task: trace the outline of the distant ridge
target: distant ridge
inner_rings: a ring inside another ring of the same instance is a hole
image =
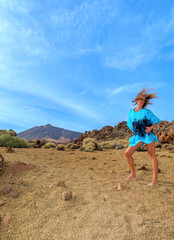
[[[49,124],[42,126],[38,126],[28,129],[28,130],[17,133],[17,137],[18,136],[27,140],[32,139],[40,139],[47,138],[54,139],[62,141],[72,141],[77,138],[81,135],[81,132],[77,132],[69,130],[63,129],[64,128],[55,127],[50,124]]]

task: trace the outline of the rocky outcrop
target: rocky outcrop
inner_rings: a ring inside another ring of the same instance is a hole
[[[128,128],[127,123],[126,121],[123,121],[118,124],[118,125],[113,127],[111,126],[106,126],[99,130],[94,129],[93,131],[85,131],[85,133],[82,133],[79,138],[75,139],[72,143],[77,144],[78,148],[82,146],[83,139],[88,138],[86,137],[94,138],[97,140],[104,141],[117,139],[124,138],[129,139],[133,134],[133,132]],[[160,143],[170,143],[174,144],[174,121],[169,122],[167,121],[162,121],[160,124],[153,129],[154,134],[158,137]]]
[[[33,144],[33,148],[40,148],[46,144],[46,141],[44,140],[35,140],[35,143]]]

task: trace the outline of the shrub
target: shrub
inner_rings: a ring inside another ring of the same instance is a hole
[[[66,147],[69,148],[72,146],[72,143],[68,143]]]
[[[88,138],[83,139],[83,144],[80,150],[82,150],[82,152],[84,148],[84,151],[87,151],[91,152],[95,150],[97,150],[102,151],[103,149],[102,145],[100,144],[98,144],[97,140],[93,138],[88,137]]]
[[[161,149],[162,148],[162,144],[160,142],[156,142],[158,143],[155,143],[155,148],[160,148]]]
[[[12,130],[9,130],[7,133],[11,136],[16,136],[16,132]]]
[[[72,149],[77,149],[77,147],[78,149],[77,144],[74,144],[70,143],[65,147]]]
[[[104,149],[114,149],[116,145],[117,144],[112,144],[108,142],[107,144],[107,142],[102,144]]]
[[[44,145],[48,148],[56,148],[56,144],[51,142],[49,142]]]
[[[93,142],[88,142],[85,147],[85,151],[90,152],[94,152],[92,151],[97,150],[97,147],[95,143]]]
[[[8,147],[19,148],[29,148],[30,146],[26,140],[22,138],[20,138],[16,136],[11,136],[5,133],[6,134],[1,135],[0,138],[0,146],[2,147],[6,147],[10,146]]]
[[[83,139],[83,147],[84,147],[90,142],[95,143],[93,144],[97,144],[97,143],[96,139],[88,137],[88,138]]]
[[[65,150],[65,146],[62,144],[58,144],[60,145],[57,145],[56,149],[59,150]]]
[[[168,150],[172,150],[173,149],[173,145],[171,144],[165,143],[167,144],[163,144],[163,148]]]
[[[36,143],[32,142],[29,142],[30,147],[34,147],[32,146]]]
[[[8,130],[0,130],[0,135],[7,134],[8,134],[7,131]]]
[[[103,145],[102,144],[98,144],[98,146],[97,150],[102,151],[103,149]]]

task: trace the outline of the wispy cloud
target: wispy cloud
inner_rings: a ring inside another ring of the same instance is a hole
[[[162,49],[168,46],[174,46],[173,35],[174,37],[174,8],[171,8],[169,14],[163,16],[160,20],[155,18],[155,13],[153,19],[150,15],[151,20],[146,23],[142,20],[137,22],[135,26],[137,29],[137,33],[134,37],[134,41],[130,47],[128,42],[131,41],[131,34],[127,44],[123,41],[123,44],[113,48],[113,52],[111,54],[107,54],[103,57],[103,61],[104,65],[121,70],[132,71],[141,65],[155,58],[159,57],[161,49]],[[162,55],[165,60],[173,60],[173,52],[168,56]],[[133,19],[137,17],[133,16],[129,18],[130,22],[128,24],[129,26]],[[134,26],[130,26],[131,29]]]
[[[1,104],[0,106],[1,116],[0,114],[1,127],[2,129],[2,123],[8,124],[12,126],[16,125],[14,130],[18,132],[25,130],[34,126],[38,125],[38,126],[47,124],[49,123],[59,127],[71,130],[75,130],[79,131],[85,127],[86,126],[81,123],[74,122],[70,119],[65,120],[59,117],[55,114],[41,109],[41,108],[28,105],[16,100],[16,99],[12,97],[11,96],[10,101],[8,96],[0,96],[0,100]]]
[[[70,8],[67,3],[62,7],[59,2],[55,1],[54,3],[50,4],[48,9],[43,8],[42,4],[38,2],[28,2],[24,0],[19,3],[17,0],[11,1],[0,0],[0,24],[0,43],[2,47],[0,55],[0,64],[1,68],[11,64],[21,66],[36,64],[47,59],[66,57],[72,57],[88,55],[95,53],[101,57],[102,62],[105,66],[122,70],[132,71],[142,64],[147,62],[156,57],[162,48],[167,45],[170,38],[173,39],[171,34],[174,30],[174,8],[171,7],[170,12],[159,20],[155,14],[148,16],[145,20],[140,13],[134,14],[137,10],[133,4],[116,1],[109,2],[105,0],[83,1],[79,4],[75,4]],[[37,10],[37,17],[33,12]],[[173,59],[172,54],[169,58]],[[130,31],[126,32],[129,27]],[[134,34],[132,36],[131,29]],[[107,34],[103,34],[106,30]],[[120,30],[123,33],[120,35]]]
[[[111,97],[116,95],[120,95],[122,93],[128,93],[135,92],[135,90],[143,84],[141,83],[137,83],[133,84],[128,84],[113,88],[112,86],[112,88],[108,88],[105,90],[108,95],[109,96]]]
[[[121,70],[132,71],[134,70],[143,63],[144,63],[150,60],[154,57],[154,55],[158,53],[158,51],[154,49],[150,51],[147,51],[147,48],[146,50],[144,45],[144,47],[140,46],[135,46],[133,49],[133,47],[126,49],[121,52],[117,52],[114,56],[114,53],[113,56],[107,56],[104,61],[104,64],[105,66],[115,68]]]
[[[142,82],[138,82],[133,84],[129,84],[123,85],[117,87],[107,88],[105,91],[109,97],[113,97],[118,95],[119,96],[123,93],[134,93],[138,91],[139,90],[140,90],[145,87],[146,88],[154,89],[162,87],[168,86],[168,83],[164,82],[149,82],[147,81],[146,83]]]
[[[19,80],[15,82],[15,84],[12,83],[14,82],[9,80],[8,82],[4,81],[1,81],[1,88],[17,92],[25,93],[31,96],[40,97],[41,99],[49,101],[55,104],[55,105],[62,106],[66,108],[70,111],[70,110],[79,115],[85,116],[92,119],[99,120],[100,118],[99,114],[94,110],[90,109],[89,108],[85,103],[80,103],[74,99],[65,95],[64,94],[62,90],[58,92],[56,86],[54,91],[54,89],[40,83],[33,82],[25,80],[25,82]]]

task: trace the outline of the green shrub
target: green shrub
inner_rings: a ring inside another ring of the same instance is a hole
[[[88,137],[88,138],[83,139],[83,147],[84,147],[90,142],[95,143],[93,144],[97,144],[97,143],[96,139]]]
[[[66,146],[66,148],[70,148],[72,145],[72,143],[68,143]]]
[[[32,142],[29,142],[30,147],[34,147],[32,146],[36,143]]]
[[[44,145],[48,148],[56,148],[56,144],[51,142],[49,142]]]
[[[26,140],[22,138],[20,138],[16,136],[11,136],[5,133],[6,134],[1,135],[0,138],[0,147],[7,147],[7,146],[15,148],[29,148],[30,146]],[[0,131],[2,131],[1,129]]]
[[[163,148],[168,150],[172,150],[173,148],[173,144],[171,144],[165,143],[167,144],[163,144]]]
[[[0,130],[0,135],[7,134],[8,134],[7,131],[8,130]]]
[[[103,145],[103,149],[114,149],[116,145],[117,144],[112,144],[108,142],[107,144],[107,142],[102,144]]]
[[[92,151],[97,150],[97,145],[93,142],[88,142],[85,146],[85,151],[90,152],[94,152]]]
[[[56,149],[59,150],[65,150],[65,146],[62,144],[58,144],[60,145],[57,145]]]
[[[102,144],[98,144],[98,146],[97,150],[102,151],[103,149],[103,145]]]
[[[16,132],[12,130],[9,130],[7,133],[11,136],[16,136]]]
[[[84,151],[88,151],[91,152],[95,150],[103,151],[101,150],[103,150],[103,146],[100,144],[98,144],[97,140],[93,138],[88,137],[88,138],[83,139],[83,143],[81,148],[82,152],[84,148]]]
[[[77,144],[75,144],[69,143],[66,147],[66,148],[73,149],[77,149],[77,147],[78,149]]]
[[[11,129],[8,130],[10,131],[5,130],[1,129],[3,130],[0,130],[0,135],[9,134],[7,135],[13,136],[17,136],[16,132]]]

